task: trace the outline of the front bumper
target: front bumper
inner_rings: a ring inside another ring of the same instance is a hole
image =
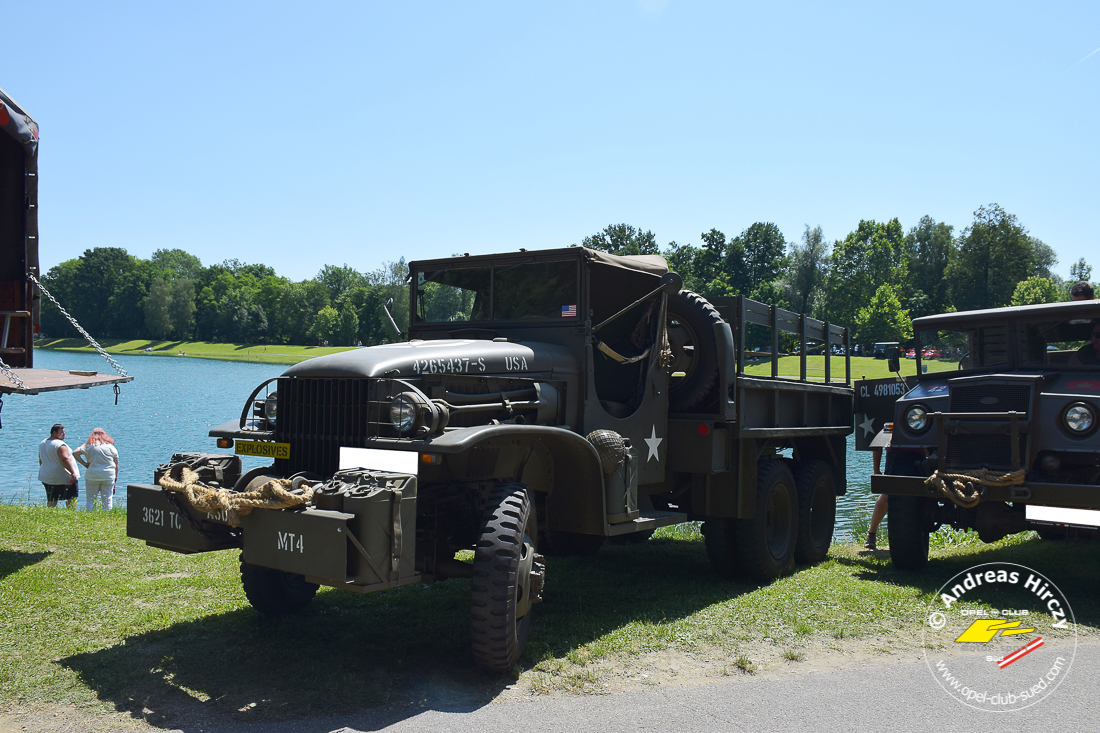
[[[981,502],[1010,502],[1018,504],[1031,504],[1044,506],[1100,509],[1100,486],[1085,484],[1072,484],[1028,482],[1022,485],[999,487],[985,486],[981,493]],[[942,498],[936,490],[925,483],[925,477],[914,477],[882,474],[871,476],[871,493],[934,498]]]

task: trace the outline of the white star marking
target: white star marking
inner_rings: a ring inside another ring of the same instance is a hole
[[[874,432],[873,427],[873,418],[865,413],[864,416],[865,420],[858,425],[865,431],[865,436]]]
[[[644,439],[649,449],[649,453],[647,461],[655,459],[659,462],[660,460],[658,451],[658,447],[663,440],[663,438],[657,438],[655,431],[655,425],[653,425],[651,433],[651,437]]]

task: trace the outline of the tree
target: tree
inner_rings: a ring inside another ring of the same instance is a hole
[[[761,284],[776,280],[784,268],[787,243],[782,233],[774,223],[766,223],[756,222],[746,229],[727,246],[727,256],[725,264],[730,283],[735,292],[746,294],[750,293]]]
[[[178,278],[172,282],[170,298],[168,306],[171,323],[171,330],[175,338],[182,340],[188,339],[193,331],[195,320],[194,316],[196,308],[194,286],[193,280],[186,278]]]
[[[170,312],[171,290],[171,284],[163,280],[158,279],[151,282],[144,305],[145,330],[152,336],[163,340],[172,329],[172,321]]]
[[[912,321],[900,301],[900,286],[884,284],[876,290],[868,305],[858,311],[855,321],[856,340],[865,343],[884,341],[905,341],[912,337]]]
[[[1036,238],[1028,236],[1028,242],[1031,252],[1032,271],[1030,276],[1046,278],[1052,278],[1052,270],[1056,265],[1058,260],[1055,251],[1048,245]]]
[[[339,310],[339,317],[336,332],[341,343],[349,345],[355,345],[359,326],[359,321],[354,304],[349,301],[344,301]]]
[[[654,234],[650,231],[643,231],[627,224],[608,225],[601,232],[583,239],[582,246],[616,255],[629,255],[658,254],[659,250]]]
[[[1016,287],[1009,304],[1015,306],[1059,302],[1065,299],[1065,294],[1052,279],[1043,277],[1031,277],[1026,280],[1019,282]]]
[[[713,228],[700,235],[704,245],[694,255],[695,279],[699,287],[698,292],[706,297],[730,295],[734,294],[729,277],[731,268],[740,269],[738,253],[741,251],[735,247],[732,254],[727,245],[727,239],[723,232]]]
[[[850,233],[843,241],[835,243],[831,257],[827,302],[827,312],[830,322],[846,325],[855,324],[861,309],[873,299],[881,285],[900,286],[905,281],[907,269],[903,252],[903,232],[897,218],[885,223],[868,220],[861,221],[856,231]]]
[[[698,252],[697,248],[690,245],[679,245],[674,241],[669,243],[668,248],[661,252],[671,271],[680,275],[683,282],[683,288],[695,292],[699,292],[701,286],[695,274],[695,258]]]
[[[1091,277],[1092,267],[1085,262],[1084,258],[1081,258],[1070,267],[1070,279],[1074,285],[1077,282],[1089,282]]]
[[[908,276],[903,288],[903,295],[909,308],[911,317],[916,317],[944,312],[948,305],[948,282],[945,275],[948,266],[956,254],[953,236],[953,227],[943,222],[937,222],[929,216],[923,216],[915,227],[908,232],[903,244],[908,271]]]
[[[812,229],[806,224],[801,245],[791,243],[791,250],[788,258],[789,264],[784,282],[787,298],[793,310],[804,313],[818,313],[828,275],[829,259],[829,250],[820,225]]]
[[[1009,304],[1017,283],[1032,276],[1037,266],[1033,241],[1014,216],[1005,212],[997,203],[978,208],[974,222],[962,232],[957,244],[958,254],[949,266],[946,274],[952,301],[959,310],[968,310],[1001,307]]]
[[[180,249],[158,249],[153,254],[150,261],[167,279],[174,280],[178,278],[195,279],[202,273],[203,267],[199,258]]]
[[[333,340],[338,330],[340,317],[339,312],[331,306],[326,306],[317,312],[310,330],[310,334],[317,342]]]
[[[314,279],[323,284],[328,290],[330,303],[337,303],[346,291],[367,284],[367,278],[353,268],[345,264],[340,266],[325,265]]]

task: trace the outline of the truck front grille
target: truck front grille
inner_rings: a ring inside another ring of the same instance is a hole
[[[330,476],[338,469],[340,446],[355,447],[362,446],[368,434],[367,414],[372,380],[349,378],[288,378],[279,380],[278,416],[275,441],[290,443],[290,458],[276,460],[276,470],[288,476],[303,471],[312,472],[323,478]]]
[[[979,384],[971,384],[964,386],[953,386],[950,391],[950,412],[1005,412],[1012,411],[1028,413],[1031,394],[1031,385]]]
[[[950,413],[1003,413],[1013,411],[1021,413],[1020,422],[1027,421],[1032,391],[1032,384],[982,383],[954,385],[950,388]],[[947,436],[946,464],[949,468],[964,469],[986,468],[1007,471],[1013,468],[1013,447],[1010,435],[964,434]],[[1017,447],[1020,463],[1026,460],[1027,452],[1026,435],[1020,434]],[[974,417],[957,419],[961,422],[981,422],[987,418]],[[995,418],[1001,422],[1005,418]]]

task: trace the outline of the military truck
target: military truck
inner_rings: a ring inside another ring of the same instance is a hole
[[[1100,301],[1082,301],[960,312],[918,318],[914,322],[917,375],[906,379],[856,381],[856,449],[870,449],[870,435],[879,434],[878,444],[886,446],[886,471],[871,478],[872,492],[889,494],[888,530],[891,559],[898,568],[920,568],[927,562],[929,534],[942,525],[976,530],[981,540],[991,543],[1011,534],[1033,529],[1046,538],[1095,535],[1100,524],[1100,361],[1096,359],[1100,318]],[[899,364],[894,352],[890,369],[897,372]],[[880,430],[885,421],[893,424],[888,430]]]
[[[836,496],[845,492],[845,437],[851,433],[852,392],[847,358],[842,379],[808,374],[807,347],[823,343],[827,369],[841,370],[840,359],[829,361],[830,345],[848,345],[848,330],[739,296],[712,303],[687,290],[659,256],[615,256],[581,247],[411,262],[407,340],[324,356],[296,364],[249,395],[238,418],[209,431],[222,448],[234,447],[234,453],[176,457],[224,496],[245,495],[278,478],[290,493],[313,491],[308,501],[289,508],[253,510],[234,523],[226,511],[202,511],[169,487],[182,474],[166,463],[159,484],[128,486],[128,535],[179,553],[240,548],[242,581],[250,603],[263,614],[288,613],[307,605],[320,584],[361,593],[458,577],[471,578],[471,638],[475,663],[489,670],[511,670],[524,647],[534,607],[546,590],[544,554],[591,555],[606,541],[646,541],[658,527],[702,519],[707,554],[719,574],[770,581],[800,562],[819,562],[831,546]],[[770,340],[770,371],[759,377],[746,373],[746,339]],[[272,456],[271,465],[239,475],[238,454]],[[795,374],[780,375],[780,344],[796,344]]]

